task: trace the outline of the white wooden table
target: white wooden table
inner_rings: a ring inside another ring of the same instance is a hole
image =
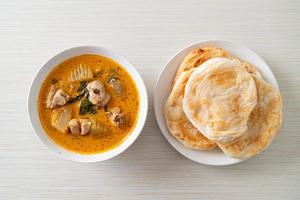
[[[73,0],[64,1],[56,0],[47,1],[33,0],[1,0],[0,5],[0,199],[86,199],[226,199],[300,199],[300,58],[300,0],[277,1],[273,0],[247,1],[210,1],[186,1],[174,0],[166,1],[154,0],[145,2],[135,0],[126,1],[106,0],[81,1]],[[153,108],[153,90],[156,78],[164,65],[172,55],[188,44],[205,39],[224,39],[242,43],[251,48],[264,58],[271,67],[279,83],[284,100],[284,115],[281,133],[267,150],[259,156],[237,165],[224,167],[212,167],[194,163],[180,155],[170,146],[160,132],[155,119]],[[64,160],[51,152],[42,145],[31,128],[26,109],[28,89],[35,73],[44,62],[55,54],[67,48],[86,44],[103,46],[124,54],[138,69],[146,84],[150,99],[148,119],[144,130],[139,138],[126,152],[115,158],[106,162],[91,164],[81,164]]]

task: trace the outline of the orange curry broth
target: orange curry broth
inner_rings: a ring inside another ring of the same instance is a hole
[[[48,75],[41,87],[39,95],[38,103],[39,117],[43,127],[46,132],[54,142],[67,149],[79,153],[86,154],[90,154],[107,151],[117,146],[125,140],[135,126],[137,120],[139,109],[139,95],[135,83],[125,69],[113,60],[99,55],[79,55],[63,62],[54,68]],[[84,136],[75,136],[70,133],[62,133],[55,129],[51,124],[51,118],[52,110],[47,108],[46,107],[45,103],[50,86],[53,79],[58,79],[57,87],[62,89],[72,97],[76,95],[80,83],[69,83],[68,79],[71,71],[80,64],[84,64],[88,66],[98,75],[94,80],[101,80],[105,85],[106,90],[110,95],[111,97],[107,105],[108,110],[116,106],[119,106],[126,117],[126,123],[124,127],[120,128],[115,127],[108,118],[104,110],[105,109],[99,109],[96,114],[88,114],[83,116],[79,115],[79,109],[80,101],[66,105],[65,106],[72,108],[72,118],[88,118],[97,120],[108,127],[109,132],[108,136],[97,138],[93,137],[88,134]],[[108,85],[107,81],[112,74],[120,80],[124,88],[124,92],[122,96],[117,96],[114,90]]]

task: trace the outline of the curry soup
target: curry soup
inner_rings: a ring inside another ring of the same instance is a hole
[[[133,80],[125,69],[113,60],[99,55],[79,55],[63,62],[54,68],[48,75],[41,87],[38,100],[38,105],[39,117],[43,127],[46,132],[54,142],[67,149],[79,153],[86,154],[90,154],[107,151],[115,147],[124,141],[134,128],[138,117],[139,107],[139,95],[135,84]],[[88,123],[83,122],[85,119]]]

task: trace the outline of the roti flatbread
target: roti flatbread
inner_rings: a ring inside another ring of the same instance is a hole
[[[216,143],[211,141],[201,134],[189,121],[186,117],[183,111],[182,106],[182,101],[183,99],[185,86],[191,74],[195,69],[190,69],[192,70],[182,72],[175,84],[169,97],[165,105],[165,116],[168,128],[170,133],[181,143],[186,147],[194,149],[203,150],[208,150],[212,149],[216,147]]]
[[[213,58],[204,63],[192,73],[186,85],[183,103],[183,109],[190,122],[208,138],[213,141],[221,143],[226,143],[234,141],[243,135],[247,129],[247,123],[249,116],[256,104],[257,98],[255,83],[251,75],[247,72],[245,68],[241,67],[240,62],[224,58]]]
[[[221,57],[229,57],[230,55],[224,49],[215,47],[205,47],[203,48],[199,48],[194,50],[187,54],[187,55],[182,62],[178,69],[176,73],[173,81],[173,85],[174,85],[179,76],[182,72],[187,71],[191,69],[199,66],[203,63],[212,58]]]
[[[265,82],[261,77],[253,76],[256,85],[257,91],[257,104],[251,113],[248,122],[248,128],[247,133],[243,136],[237,141],[233,143],[227,144],[218,144],[224,153],[232,157],[244,159],[251,157],[259,153],[265,149],[271,142],[276,135],[281,125],[282,119],[282,102],[280,94],[278,90],[272,87],[269,83]]]

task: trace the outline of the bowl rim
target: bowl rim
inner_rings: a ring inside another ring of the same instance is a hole
[[[148,113],[148,96],[145,84],[136,67],[129,62],[128,59],[120,54],[103,47],[90,45],[85,45],[83,46],[78,46],[66,49],[56,54],[46,61],[36,72],[31,82],[27,100],[27,111],[32,128],[42,143],[53,152],[68,160],[87,163],[98,162],[110,159],[120,154],[132,145],[141,133],[144,127]],[[66,149],[53,141],[43,128],[38,113],[38,105],[37,101],[41,86],[43,82],[48,75],[50,71],[60,63],[75,56],[83,55],[85,54],[91,54],[100,55],[111,59],[118,63],[129,73],[135,84],[139,93],[140,103],[138,117],[135,126],[129,135],[119,144],[111,149],[103,152],[92,154],[82,154]]]
[[[225,162],[213,162],[205,160],[200,161],[190,154],[189,155],[189,151],[198,151],[196,150],[189,149],[185,147],[180,143],[170,134],[168,128],[167,130],[164,114],[164,110],[163,113],[162,122],[158,119],[161,119],[161,115],[159,109],[158,110],[159,104],[158,106],[159,97],[158,93],[160,86],[158,85],[160,81],[161,77],[167,70],[169,64],[184,52],[186,52],[183,59],[191,49],[199,48],[204,45],[209,46],[214,46],[224,48],[215,44],[221,43],[235,46],[241,48],[249,53],[249,55],[254,56],[260,64],[258,68],[263,68],[264,74],[260,71],[263,77],[266,78],[269,83],[275,87],[280,91],[277,80],[272,71],[265,61],[256,53],[251,49],[241,43],[233,42],[229,40],[213,39],[203,40],[192,43],[187,45],[178,51],[170,57],[164,65],[159,74],[156,80],[154,89],[153,102],[154,109],[156,120],[160,129],[161,133],[172,147],[178,152],[185,157],[197,163],[212,166],[224,166],[236,164],[245,161],[249,159],[240,159],[232,158],[228,156],[228,160]],[[183,61],[181,60],[179,64]],[[177,68],[174,74],[175,75]],[[168,94],[169,96],[170,90]]]

